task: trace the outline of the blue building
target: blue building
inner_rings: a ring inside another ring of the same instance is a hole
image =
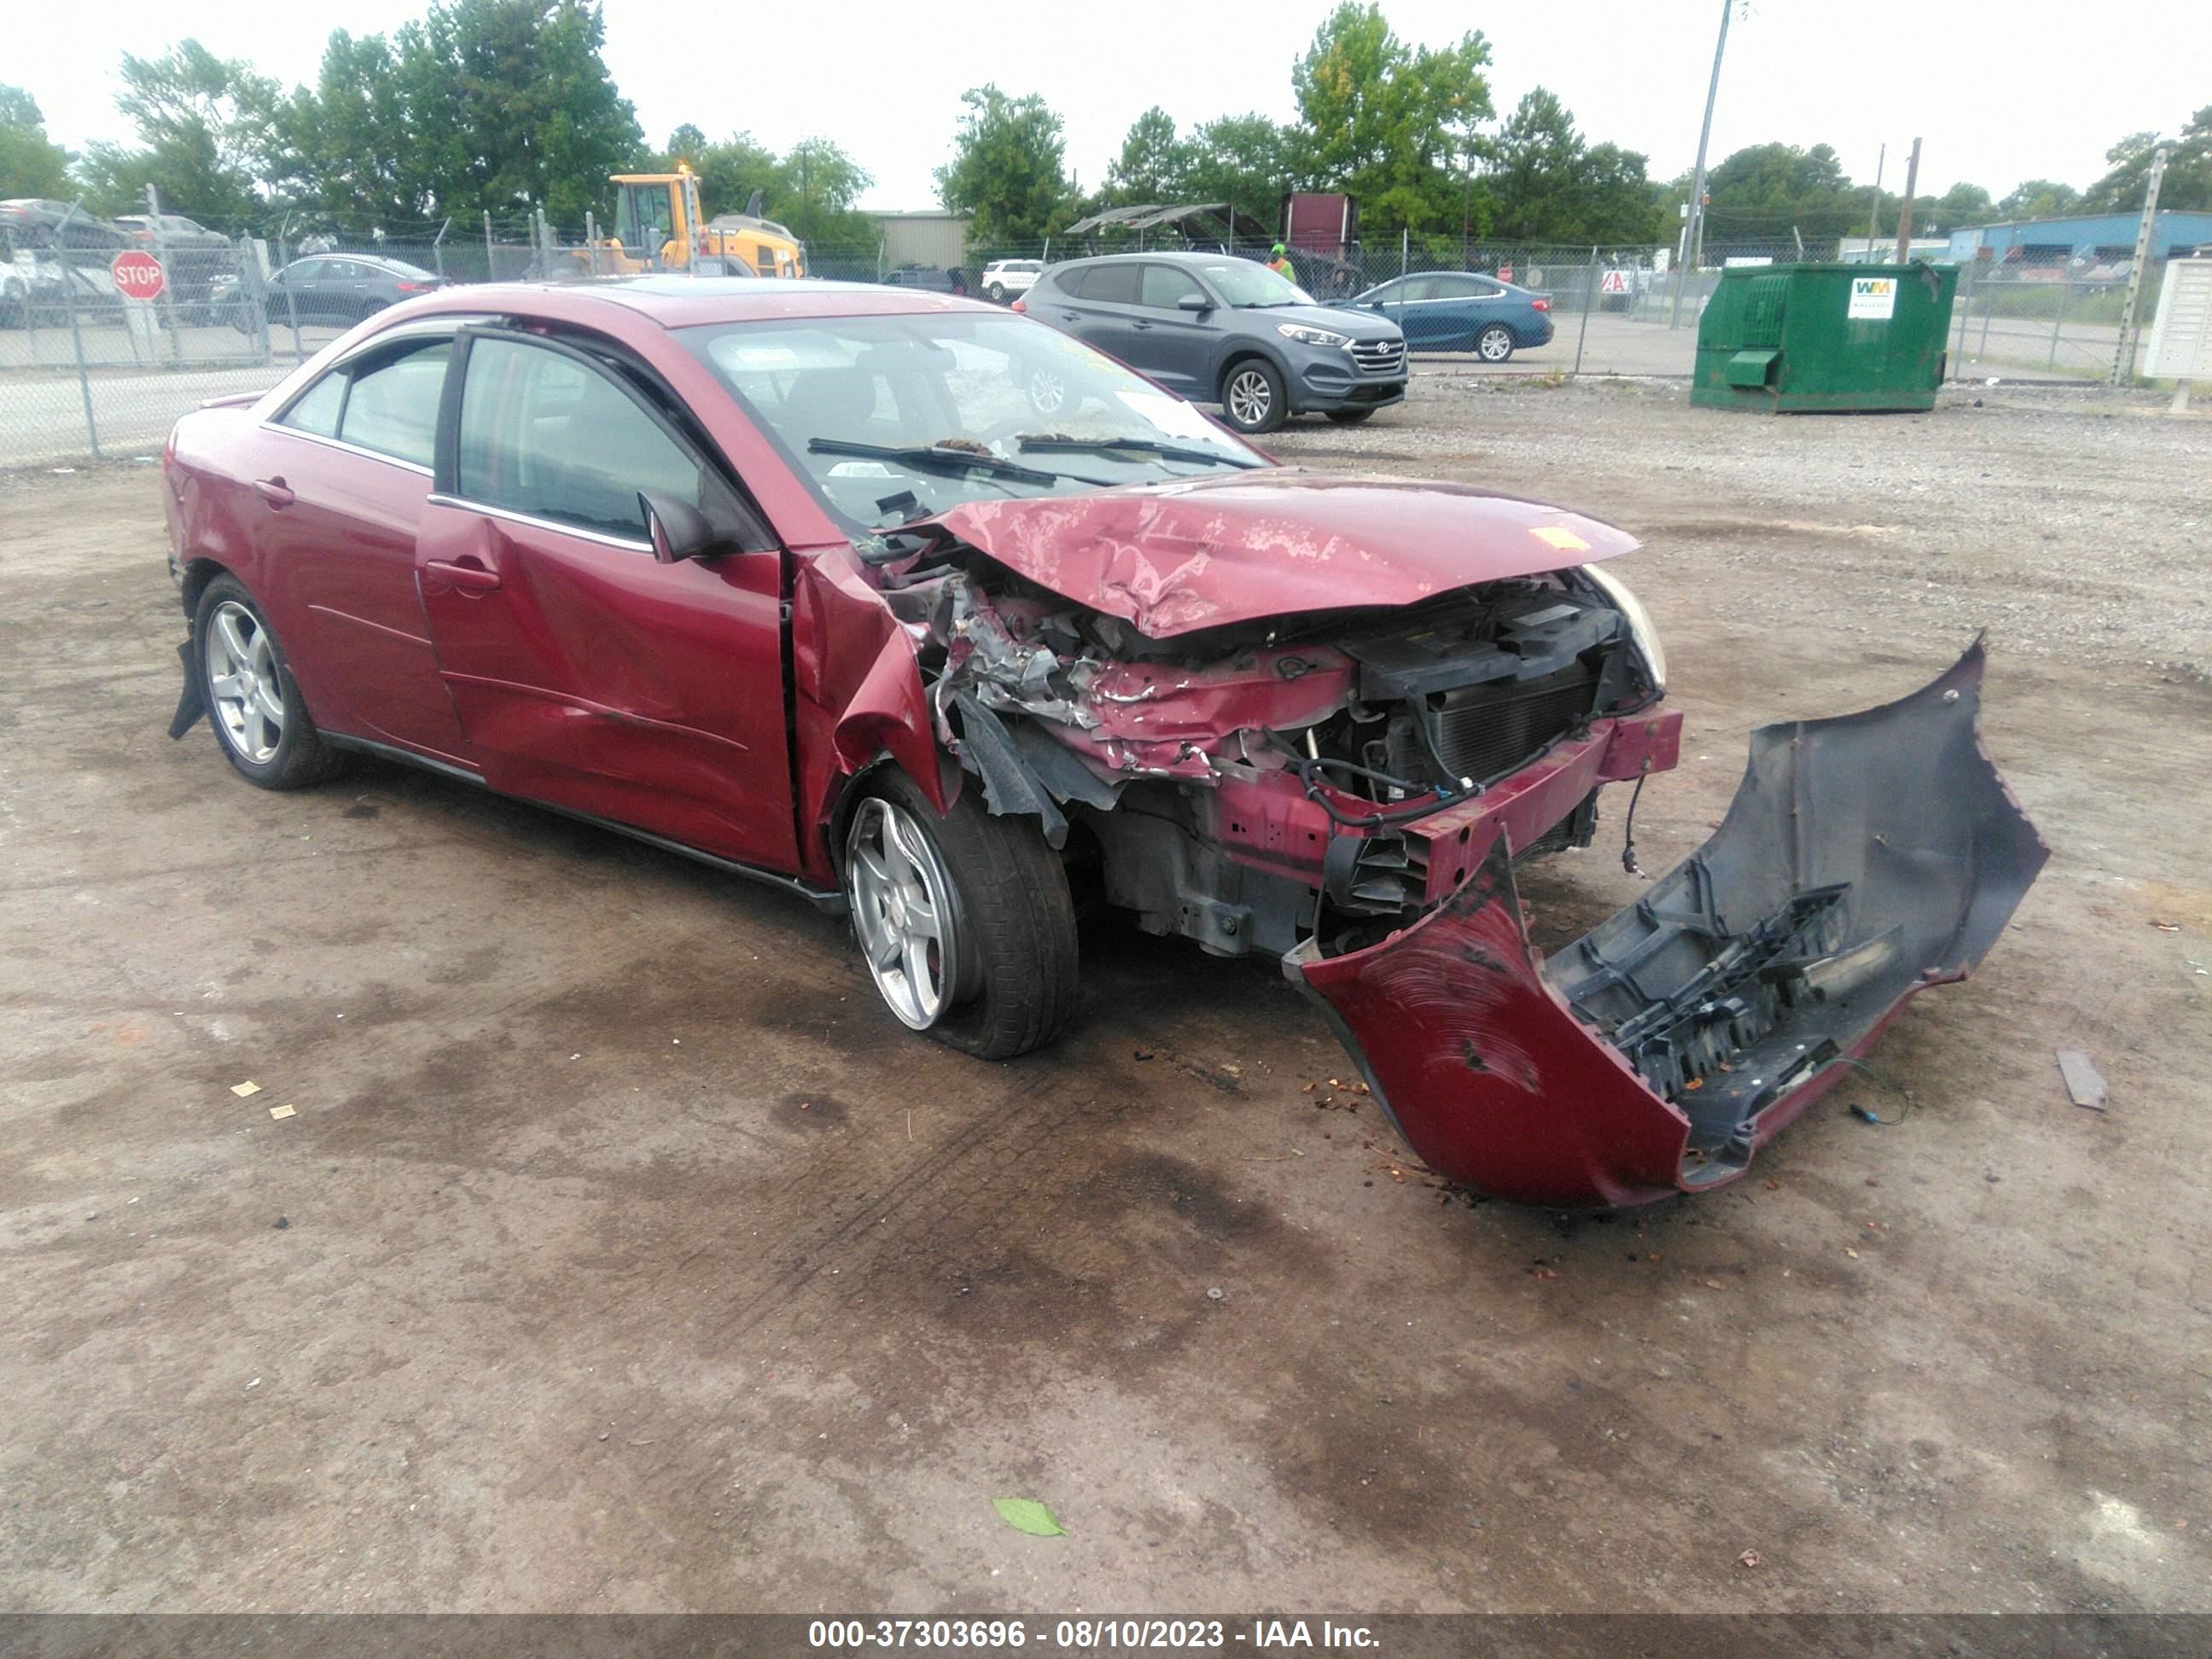
[[[1949,235],[1950,259],[1960,264],[1984,260],[2023,264],[2063,266],[2078,259],[2088,264],[2103,264],[2131,258],[2141,217],[2139,211],[1995,224],[1953,231]],[[2212,245],[2212,212],[2160,211],[2154,216],[2151,248],[2153,259],[2188,253],[2201,245]]]

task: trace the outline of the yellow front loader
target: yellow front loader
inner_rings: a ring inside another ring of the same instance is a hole
[[[595,273],[635,274],[649,270],[695,270],[698,273],[800,278],[805,274],[804,247],[784,225],[757,216],[762,194],[757,191],[746,213],[705,218],[696,176],[680,164],[676,173],[612,175],[617,194],[615,236],[575,253],[579,262]]]

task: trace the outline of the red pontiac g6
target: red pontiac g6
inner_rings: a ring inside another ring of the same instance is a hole
[[[1979,645],[1929,687],[1870,713],[1760,729],[1739,796],[1716,837],[1621,913],[1549,960],[1530,946],[1513,881],[1520,860],[1590,839],[1600,789],[1672,767],[1680,735],[1650,617],[1598,562],[1636,545],[1621,530],[1571,512],[1458,486],[1281,469],[1185,404],[1079,343],[999,308],[909,291],[813,283],[646,278],[609,284],[453,289],[396,307],[339,340],[265,396],[210,405],[178,423],[165,455],[166,502],[190,634],[176,735],[205,714],[230,764],[262,787],[307,786],[362,750],[547,805],[846,910],[883,1002],[907,1026],[987,1059],[1050,1042],[1076,1005],[1078,893],[1219,954],[1267,953],[1319,1004],[1413,1149],[1442,1175],[1498,1194],[1548,1203],[1626,1203],[1726,1182],[1866,1048],[1912,990],[1964,975],[1995,940],[2045,854],[1978,742]]]

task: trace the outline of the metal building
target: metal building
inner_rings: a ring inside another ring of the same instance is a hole
[[[1950,258],[1962,264],[1979,260],[2019,264],[2061,266],[2077,262],[2094,265],[2131,259],[2141,218],[2139,211],[1992,224],[1956,230],[1949,234]],[[2160,211],[2154,216],[2150,255],[2155,260],[2190,252],[2201,245],[2212,244],[2212,212]]]

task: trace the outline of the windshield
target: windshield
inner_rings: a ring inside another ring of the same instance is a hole
[[[714,372],[839,520],[866,531],[884,530],[975,500],[1066,494],[1265,465],[1264,459],[1194,410],[1084,344],[1029,319],[1002,313],[951,313],[775,320],[684,328],[677,334]]]
[[[1315,304],[1314,298],[1302,288],[1265,266],[1250,261],[1227,256],[1200,264],[1197,268],[1233,308]]]

